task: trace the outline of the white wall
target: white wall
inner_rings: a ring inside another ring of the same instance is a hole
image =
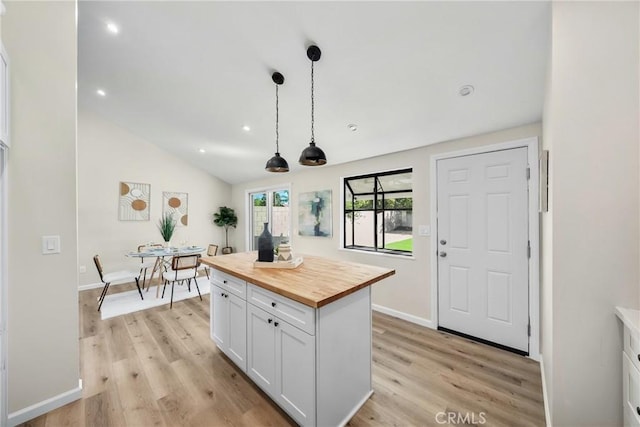
[[[429,237],[417,236],[418,225],[430,225],[430,205],[429,184],[430,172],[429,161],[432,154],[440,153],[541,135],[541,124],[532,124],[499,132],[471,137],[392,154],[339,165],[310,168],[300,172],[287,174],[271,174],[265,171],[263,180],[234,185],[232,203],[239,216],[239,228],[230,233],[235,246],[243,249],[245,241],[245,202],[246,190],[291,183],[292,231],[291,243],[294,252],[320,255],[368,264],[373,264],[395,269],[397,274],[371,287],[373,303],[428,321],[431,317],[430,308],[430,272],[432,256]],[[341,177],[404,168],[413,167],[413,178],[414,258],[355,252],[351,250],[339,250],[341,213],[340,209]],[[333,238],[298,236],[297,223],[298,214],[297,199],[300,192],[331,189],[333,197]],[[296,161],[298,153],[282,154],[291,161]],[[332,153],[327,153],[330,165]]]
[[[575,425],[622,425],[621,370],[621,326],[613,314],[616,304],[637,309],[640,305],[639,280],[639,118],[638,80],[639,2],[553,2],[551,85],[544,126],[545,140],[550,141],[553,183],[552,208],[550,212],[553,266],[551,282],[545,284],[545,291],[553,292],[552,299],[543,298],[543,304],[552,304],[551,332],[552,352],[545,348],[545,369],[552,368],[546,379],[552,390],[552,418],[554,426]],[[548,313],[550,307],[544,306],[543,312]]]
[[[212,223],[213,214],[221,206],[228,205],[231,200],[231,186],[165,151],[153,144],[89,112],[78,112],[78,172],[79,266],[85,266],[87,272],[79,275],[80,286],[100,282],[92,257],[99,253],[104,269],[111,270],[135,267],[140,260],[127,258],[123,255],[148,241],[163,242],[157,227],[158,221],[162,215],[162,191],[188,193],[188,227],[177,227],[171,242],[178,247],[181,242],[206,247],[210,242],[224,247],[224,230]],[[118,221],[119,181],[147,183],[151,185],[150,221]]]
[[[9,413],[19,410],[78,387],[79,372],[77,278],[77,253],[75,104],[76,60],[75,2],[21,2],[7,1],[2,26],[2,39],[10,58],[11,74],[10,82],[12,147],[9,157],[9,317],[8,321],[9,347]],[[62,252],[56,255],[41,255],[41,235],[60,235]]]

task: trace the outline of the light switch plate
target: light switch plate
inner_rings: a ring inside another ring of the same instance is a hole
[[[60,245],[60,236],[42,236],[42,254],[56,254],[61,252]]]
[[[428,225],[419,225],[418,232],[419,236],[430,236],[430,226]]]

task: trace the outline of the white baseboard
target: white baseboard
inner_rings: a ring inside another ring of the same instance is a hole
[[[376,304],[372,304],[372,309],[379,312],[413,323],[433,329],[436,329],[434,323],[430,320],[396,310]]]
[[[14,412],[8,415],[8,426],[13,427],[51,411],[81,398],[82,396],[82,380],[80,379],[77,388],[72,389],[53,397],[32,405],[23,409]]]
[[[552,427],[550,409],[547,389],[545,372],[543,358],[541,353],[539,359],[541,375],[542,384],[543,398],[545,414],[546,427]]]
[[[104,286],[104,284],[100,282],[98,283],[93,283],[84,285],[80,285],[78,288],[79,291],[89,290],[91,289],[100,288]]]

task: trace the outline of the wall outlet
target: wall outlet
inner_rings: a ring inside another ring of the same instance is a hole
[[[86,273],[86,266],[79,266],[79,273],[81,274]]]
[[[419,225],[418,231],[418,235],[421,236],[430,236],[431,232],[430,227],[429,225]]]

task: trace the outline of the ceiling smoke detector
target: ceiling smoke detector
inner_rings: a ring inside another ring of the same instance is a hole
[[[347,126],[349,130],[353,132],[357,131],[358,128],[356,124],[348,124]]]
[[[471,85],[463,85],[459,90],[459,95],[465,97],[463,96],[468,96],[474,93],[474,87]]]

